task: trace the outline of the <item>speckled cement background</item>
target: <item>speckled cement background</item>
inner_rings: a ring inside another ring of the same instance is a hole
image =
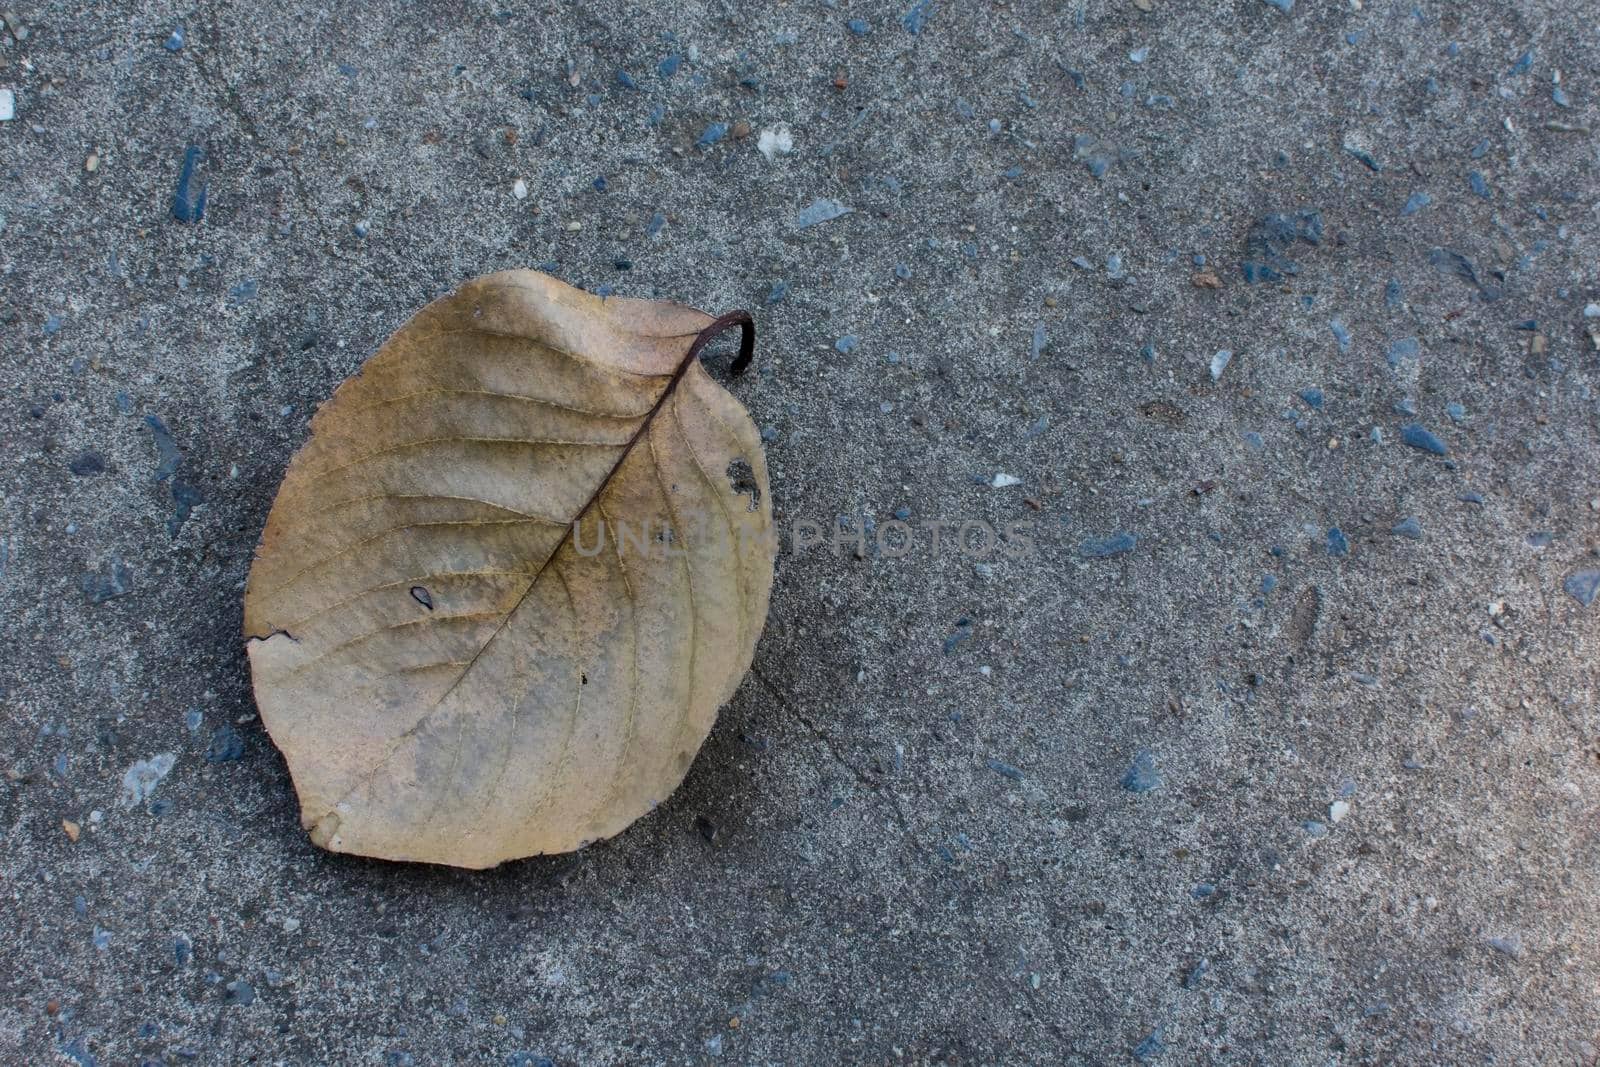
[[[1217,2],[579,3],[18,4],[0,46],[14,117],[0,123],[0,1062],[204,1064],[1595,1063],[1600,1036],[1600,602],[1589,606],[1600,526],[1597,227],[1600,19],[1592,2]],[[782,520],[1034,521],[1029,559],[785,550],[758,662],[673,799],[615,841],[471,874],[329,856],[305,839],[284,765],[253,715],[238,604],[253,545],[281,474],[318,402],[416,308],[472,274],[538,264],[579,285],[757,313],[760,371],[732,385],[766,434]],[[1317,212],[1321,240],[1251,244],[1266,215]],[[190,146],[208,199],[199,222],[178,222],[171,203]],[[120,801],[128,768],[170,752],[172,769],[139,804]],[[767,161],[756,142],[782,122],[795,149]],[[796,218],[820,198],[851,212],[804,229]]]

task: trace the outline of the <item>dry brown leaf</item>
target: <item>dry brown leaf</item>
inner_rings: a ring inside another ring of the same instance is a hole
[[[419,312],[313,418],[311,439],[292,460],[269,516],[246,587],[244,621],[257,701],[267,730],[286,757],[313,841],[333,851],[478,868],[533,854],[563,852],[615,834],[671,794],[750,664],[766,615],[774,563],[771,508],[760,438],[742,406],[704,372],[698,351],[711,336],[736,323],[745,330],[740,370],[754,335],[743,312],[718,319],[683,305],[590,295],[536,272],[514,271],[477,278]]]

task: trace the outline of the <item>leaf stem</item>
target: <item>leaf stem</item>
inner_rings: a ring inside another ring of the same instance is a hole
[[[715,319],[697,335],[685,359],[685,365],[692,363],[709,343],[731,326],[738,325],[741,329],[740,354],[733,360],[729,370],[730,377],[737,377],[743,374],[753,360],[755,335],[753,319],[749,311],[741,309],[725,313]]]

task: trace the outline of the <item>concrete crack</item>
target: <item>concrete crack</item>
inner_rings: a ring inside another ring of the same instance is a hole
[[[778,688],[758,667],[752,666],[750,672],[769,692],[782,708],[808,729],[811,734],[823,744],[834,761],[844,768],[859,785],[882,800],[892,813],[908,842],[919,852],[924,848],[896,796],[870,778],[844,756],[832,738]]]

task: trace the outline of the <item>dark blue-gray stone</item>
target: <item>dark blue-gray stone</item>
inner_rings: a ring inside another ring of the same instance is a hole
[[[216,728],[212,735],[206,754],[207,762],[217,763],[235,761],[241,758],[244,752],[244,739],[231,724],[224,723]]]
[[[1418,520],[1414,517],[1407,517],[1394,525],[1391,529],[1392,535],[1414,540],[1421,540],[1423,536],[1423,530]]]
[[[177,221],[184,223],[197,223],[203,218],[207,196],[207,186],[202,183],[195,189],[195,171],[198,163],[204,159],[204,151],[197,146],[191,146],[186,151],[177,186],[171,204],[171,213]]]
[[[1020,780],[1024,779],[1024,773],[1018,768],[1012,765],[996,759],[988,759],[987,766],[996,773],[1013,780]]]
[[[1573,573],[1563,583],[1564,590],[1586,608],[1592,604],[1600,593],[1600,569],[1587,569]]]
[[[1099,559],[1115,557],[1131,551],[1137,546],[1137,535],[1124,531],[1120,531],[1105,538],[1085,540],[1080,546],[1080,552],[1084,557]]]
[[[827,198],[819,198],[798,213],[796,220],[796,228],[803,229],[829,221],[850,213],[851,209],[835,199]]]
[[[1120,784],[1123,789],[1135,793],[1147,793],[1163,785],[1162,777],[1156,767],[1154,753],[1147,749],[1137,753],[1130,766],[1121,779]]]
[[[1402,441],[1412,447],[1438,455],[1447,455],[1449,450],[1447,445],[1434,434],[1420,424],[1415,422],[1405,424],[1401,430]]]
[[[1162,1031],[1158,1028],[1143,1039],[1133,1050],[1133,1057],[1140,1063],[1146,1063],[1151,1062],[1165,1052],[1165,1046],[1161,1038]],[[1293,0],[1266,0],[1266,2],[1285,11],[1289,10],[1292,5]]]

